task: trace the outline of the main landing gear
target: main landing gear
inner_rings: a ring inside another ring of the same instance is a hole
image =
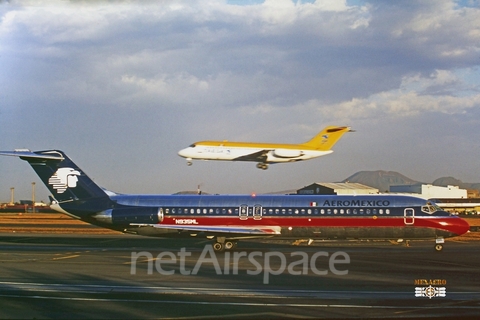
[[[213,247],[214,251],[218,252],[222,252],[226,250],[230,250],[234,249],[237,245],[237,241],[227,240],[223,237],[217,237],[216,241],[213,245]]]
[[[257,163],[256,167],[263,170],[267,170],[268,168],[268,164],[264,163]]]

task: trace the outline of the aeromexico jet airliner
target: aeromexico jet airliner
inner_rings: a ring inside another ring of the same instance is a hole
[[[342,137],[344,133],[351,131],[350,127],[341,127],[329,126],[324,129],[313,138],[305,143],[299,144],[280,144],[249,142],[210,141],[202,141],[194,143],[178,152],[180,156],[186,158],[188,165],[192,165],[192,159],[201,160],[245,161],[250,161],[257,162],[257,168],[265,170],[268,169],[268,164],[277,163],[293,162],[307,160],[315,158],[332,153],[331,147]]]
[[[0,152],[0,155],[15,156],[29,162],[54,197],[53,208],[89,223],[120,231],[155,237],[192,237],[212,239],[214,251],[232,250],[239,239],[268,238],[313,241],[323,239],[376,239],[397,240],[428,239],[435,240],[437,252],[443,249],[444,238],[465,234],[469,229],[468,222],[444,211],[433,203],[420,198],[398,195],[353,195],[349,196],[297,195],[129,195],[107,191],[96,184],[62,151],[50,150],[33,152],[24,149],[11,152]]]

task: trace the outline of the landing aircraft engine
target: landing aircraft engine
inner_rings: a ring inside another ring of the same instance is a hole
[[[273,151],[273,155],[278,158],[296,158],[301,156],[304,155],[304,152],[300,150],[281,149],[276,149]]]

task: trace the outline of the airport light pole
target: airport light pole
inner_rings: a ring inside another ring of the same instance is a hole
[[[32,206],[34,209],[35,205],[35,182],[32,182]]]

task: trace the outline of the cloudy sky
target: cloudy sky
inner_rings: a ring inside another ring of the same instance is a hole
[[[258,193],[300,188],[311,183],[340,181],[361,170],[392,170],[426,183],[443,176],[452,176],[465,182],[480,182],[480,4],[478,0],[370,1],[293,1],[289,0],[243,1],[99,1],[92,5],[87,1],[12,1],[0,1],[0,151],[26,147],[32,150],[62,149],[96,182],[110,190],[127,193],[169,193],[201,187],[206,193]],[[350,125],[356,132],[346,134],[334,148],[334,154],[305,162],[272,165],[266,172],[256,168],[255,163],[198,161],[189,168],[177,152],[197,140],[218,140],[296,143],[308,140],[326,125]],[[16,158],[0,157],[0,201],[9,201],[10,187],[15,187],[17,200],[30,198],[31,182],[37,182],[37,200],[47,200],[48,192],[27,163]]]

